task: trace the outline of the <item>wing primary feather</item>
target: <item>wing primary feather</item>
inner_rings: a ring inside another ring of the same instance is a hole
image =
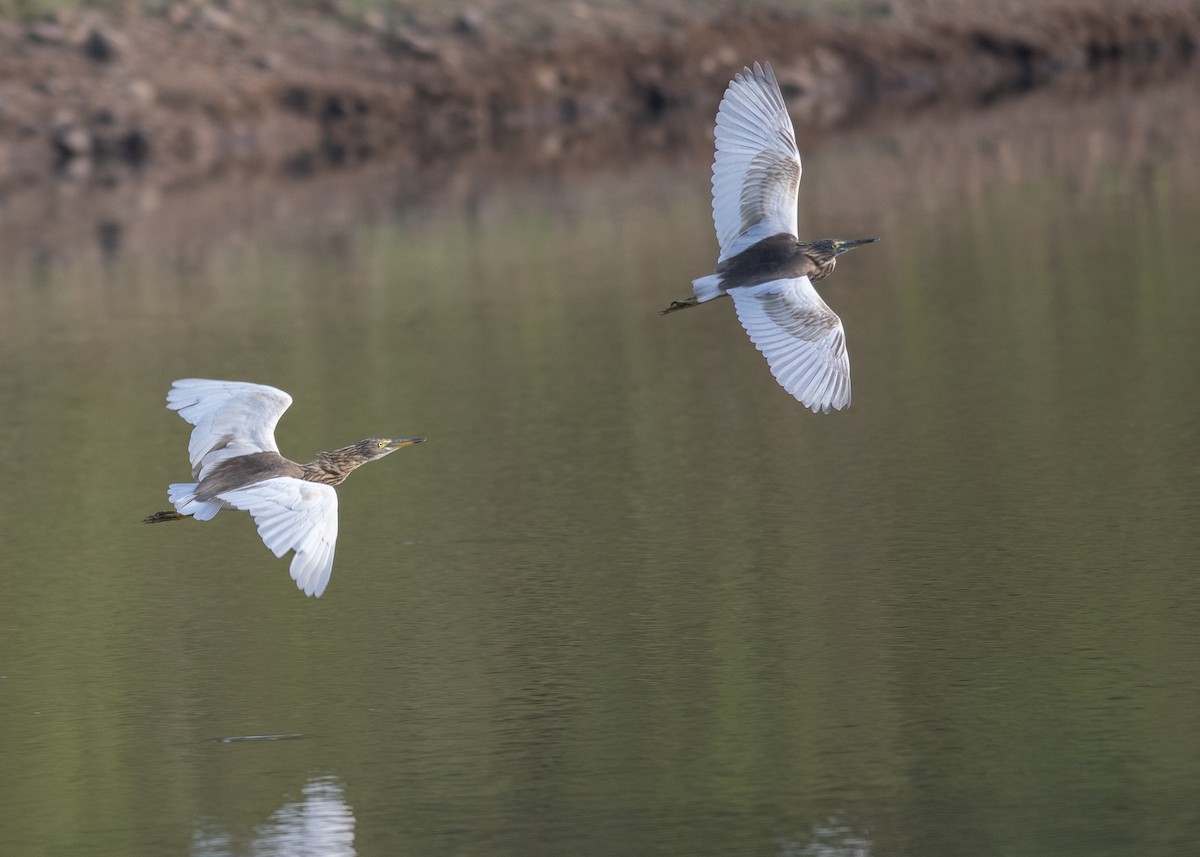
[[[291,477],[277,477],[243,488],[219,494],[218,498],[236,508],[246,510],[253,516],[264,543],[277,557],[295,551],[288,571],[299,587],[309,595],[320,595],[329,579],[337,534],[337,494],[331,486],[304,481]]]
[[[789,393],[807,407],[828,412],[830,406],[845,407],[849,401],[849,360],[840,319],[824,304],[807,279],[803,278],[775,281],[757,286],[730,289],[737,315],[755,346],[764,356],[775,379]]]
[[[716,153],[713,164],[713,215],[723,261],[766,235],[783,232],[796,235],[796,197],[801,169],[793,128],[773,69],[756,64],[754,68],[737,73],[724,94],[716,118]]]

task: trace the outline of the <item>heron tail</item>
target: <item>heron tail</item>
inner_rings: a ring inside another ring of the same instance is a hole
[[[718,274],[712,274],[707,276],[693,280],[692,283],[695,298],[698,303],[703,303],[718,297],[724,294],[721,285],[721,276]]]
[[[181,517],[191,516],[198,520],[205,521],[212,519],[224,506],[223,502],[217,499],[201,500],[197,499],[196,494],[198,483],[177,483],[169,485],[168,498]]]

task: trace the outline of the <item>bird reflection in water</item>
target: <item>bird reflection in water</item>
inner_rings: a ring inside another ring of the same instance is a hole
[[[189,852],[192,857],[231,857],[235,855],[252,854],[256,857],[354,857],[357,853],[354,844],[355,816],[345,799],[342,786],[336,777],[329,775],[311,779],[302,789],[300,800],[286,803],[274,812],[264,824],[256,825],[249,843],[221,828],[210,819],[203,821],[193,835]]]

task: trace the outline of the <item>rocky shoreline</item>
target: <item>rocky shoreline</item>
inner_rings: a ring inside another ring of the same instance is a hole
[[[1101,75],[1117,68],[1136,75],[1177,74],[1189,68],[1200,42],[1200,5],[1190,2],[1119,3],[1083,2],[1018,3],[1019,15],[1004,4],[937,4],[910,13],[885,3],[857,15],[795,15],[764,6],[708,7],[702,16],[668,6],[651,15],[637,5],[609,7],[604,18],[589,5],[577,4],[569,18],[513,18],[513,6],[475,7],[438,17],[404,6],[353,14],[330,2],[313,5],[180,2],[107,11],[88,8],[23,22],[0,21],[0,192],[61,175],[112,184],[134,174],[165,184],[196,181],[232,167],[302,175],[382,159],[410,162],[502,148],[552,131],[557,147],[573,136],[638,137],[638,146],[670,145],[673,135],[628,130],[670,125],[674,115],[712,112],[731,73],[749,59],[773,60],[798,124],[815,133],[835,129],[872,110],[909,112],[935,105],[976,106],[1071,75]]]

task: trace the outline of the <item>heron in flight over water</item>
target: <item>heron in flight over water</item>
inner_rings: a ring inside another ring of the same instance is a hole
[[[772,67],[757,65],[736,75],[724,94],[716,119],[716,153],[713,168],[713,214],[720,251],[716,273],[693,281],[694,297],[672,302],[661,315],[691,307],[724,295],[732,296],[739,320],[785,390],[814,412],[848,407],[851,398],[850,369],[842,323],[811,285],[833,272],[839,254],[877,239],[824,239],[809,243],[798,240],[797,201],[801,164],[792,124]]]
[[[295,551],[290,567],[291,576],[306,595],[319,597],[326,588],[332,569],[338,528],[336,487],[361,465],[382,458],[398,449],[422,442],[424,438],[370,438],[348,447],[319,453],[311,463],[299,464],[281,456],[273,434],[279,419],[293,401],[289,394],[267,385],[202,379],[175,380],[167,396],[168,407],[194,426],[189,445],[193,482],[170,484],[167,494],[176,511],[159,512],[145,519],[146,524],[188,518],[209,520],[225,507],[250,512],[265,544],[279,558],[290,550]]]

